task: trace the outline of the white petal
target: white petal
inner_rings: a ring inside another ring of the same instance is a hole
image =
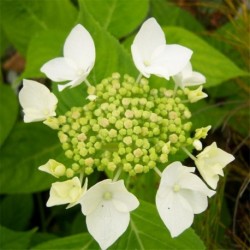
[[[54,116],[56,115],[55,111],[56,107],[58,101],[55,95],[49,91],[49,89],[42,84],[38,83],[39,82],[24,79],[23,82],[23,87],[19,93],[19,100],[24,112],[24,122],[42,121],[49,117]]]
[[[58,82],[70,80],[73,80],[78,77],[78,69],[76,64],[71,59],[67,59],[62,57],[58,57],[58,58],[53,59],[44,64],[40,70],[50,79],[53,81]]]
[[[166,184],[170,186],[173,186],[181,177],[182,176],[187,173],[194,172],[195,170],[195,168],[188,167],[190,168],[184,167],[181,163],[181,162],[176,161],[167,166],[162,173],[162,176],[160,185],[162,184]]]
[[[90,233],[98,243],[102,249],[106,249],[114,243],[126,230],[129,224],[130,217],[129,213],[125,213],[117,211],[111,202],[107,201],[100,204],[98,206],[93,212],[87,215],[86,222],[88,230]]]
[[[152,56],[151,66],[157,67],[160,66],[164,67],[166,69],[169,76],[172,76],[177,74],[186,66],[192,55],[192,50],[180,45],[163,45],[165,46],[158,47],[154,52]]]
[[[132,54],[133,60],[135,64],[136,67],[144,77],[149,78],[150,76],[150,72],[149,74],[148,70],[143,61],[144,61],[144,60],[137,47],[137,45],[133,44],[131,47]]]
[[[82,25],[78,24],[72,30],[68,36],[65,42],[64,47],[64,57],[69,58],[76,63],[77,67],[85,72],[90,72],[94,65],[95,59],[95,48],[93,40],[90,34],[89,33]]]
[[[205,184],[197,175],[190,173],[183,175],[179,180],[178,184],[180,185],[181,189],[187,189],[199,192],[200,193],[209,197],[213,196],[215,193],[215,191],[209,189]],[[187,166],[186,168],[188,168]]]
[[[77,78],[72,81],[69,82],[65,84],[58,84],[58,90],[61,91],[68,87],[72,88],[77,86],[81,84],[86,78],[88,74],[83,74],[79,76],[77,76]]]
[[[156,203],[157,209],[161,218],[166,226],[169,230],[172,237],[175,237],[182,233],[185,230],[191,226],[193,221],[194,215],[191,207],[182,196],[177,193],[171,192],[170,192],[164,197],[160,196],[159,193],[160,188],[159,188],[156,195]]]
[[[183,81],[184,85],[187,86],[194,86],[198,85],[203,84],[207,81],[206,80],[205,76],[198,72],[192,72],[192,75],[190,77],[186,77]]]
[[[190,190],[185,189],[181,189],[179,192],[180,195],[184,198],[185,198],[192,208],[194,213],[194,214],[198,214],[206,210],[206,209],[208,205],[208,200],[207,196],[198,192],[197,192]]]
[[[124,184],[124,182],[123,180],[119,180],[119,181],[111,183],[110,186],[110,191],[114,192],[113,193],[113,198],[112,200],[114,205],[118,211],[123,212],[129,212],[135,209],[139,206],[139,202],[138,200],[132,193],[128,192]]]
[[[165,35],[159,24],[158,24],[154,18],[150,18],[144,22],[139,31],[135,37],[133,43],[136,47],[138,49],[138,53],[143,61],[150,62],[152,54],[156,48],[166,43],[165,36]],[[134,51],[132,50],[133,59],[134,57],[133,53]]]
[[[82,213],[85,215],[92,213],[103,200],[103,194],[106,190],[107,184],[110,184],[112,181],[110,179],[106,179],[96,184],[89,189],[82,198],[80,202],[82,209]]]

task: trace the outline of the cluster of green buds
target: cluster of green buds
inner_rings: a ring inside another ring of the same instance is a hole
[[[175,154],[184,147],[192,145],[196,139],[200,137],[202,132],[196,133],[195,137],[191,138],[190,133],[192,124],[190,121],[191,114],[187,106],[184,104],[187,97],[183,90],[174,91],[164,88],[156,89],[150,87],[147,79],[143,78],[137,83],[133,77],[125,75],[122,78],[119,73],[113,73],[111,77],[103,80],[94,87],[92,86],[88,87],[88,94],[94,98],[82,107],[74,107],[64,115],[56,118],[51,118],[46,123],[53,128],[58,130],[58,136],[66,157],[72,160],[72,166],[65,171],[66,176],[70,178],[76,173],[83,172],[88,175],[92,173],[96,169],[99,171],[114,171],[121,169],[126,172],[131,176],[141,173],[145,173],[157,166],[162,164],[165,166],[168,161],[169,154]]]

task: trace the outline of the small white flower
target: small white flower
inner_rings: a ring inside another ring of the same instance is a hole
[[[91,100],[89,101],[94,101],[98,98],[96,97],[98,96],[91,94],[89,95],[88,95],[86,99]]]
[[[156,196],[156,205],[160,216],[166,226],[169,230],[172,237],[175,237],[182,233],[185,230],[190,227],[193,222],[194,214],[198,214],[202,212],[207,209],[208,203],[207,196],[210,197],[215,194],[215,191],[208,189],[207,187],[199,177],[194,174],[195,168],[185,167],[179,162],[174,162],[167,167],[162,173],[160,184]]]
[[[208,95],[206,93],[202,92],[202,86],[200,86],[200,87],[194,90],[190,90],[186,88],[184,89],[184,93],[187,95],[188,99],[191,103],[194,103],[198,101],[207,97]]]
[[[124,233],[127,228],[129,224],[130,218],[130,214],[129,212],[137,208],[139,204],[139,202],[133,194],[128,192],[124,184],[124,180],[120,180],[116,182],[112,182],[112,180],[108,179],[98,183],[89,189],[86,193],[81,200],[82,211],[85,216],[86,214],[86,221],[88,230],[90,233],[99,244],[102,249],[107,249],[111,245]]]
[[[170,45],[167,45],[164,33],[160,26],[153,17],[144,22],[135,38],[133,43],[131,47],[132,54],[135,65],[142,75],[148,78],[152,74],[169,79],[169,77],[175,75],[181,71],[186,65],[190,59],[192,54],[191,50],[183,46],[174,44]]]
[[[224,167],[235,159],[234,156],[228,153],[217,147],[216,142],[215,142],[208,146],[201,152],[201,153],[196,156],[197,160],[196,159],[195,163],[201,175],[206,182],[211,188],[216,189],[219,178],[219,175],[224,176],[223,169]]]
[[[70,203],[69,204],[66,208],[70,208],[74,206],[79,203],[80,198],[84,195],[87,189],[87,179],[86,179],[83,187],[81,187],[81,183],[78,177],[75,177],[71,179],[66,181],[53,183],[50,190],[50,195],[49,200],[48,200],[46,205],[49,207],[57,205],[66,204]]]
[[[23,109],[24,115],[24,122],[28,123],[31,122],[41,121],[45,120],[50,117],[55,116],[57,116],[55,112],[58,101],[55,95],[49,91],[49,89],[45,86],[35,81],[23,79],[23,88],[20,90],[19,95],[19,101]]]
[[[205,76],[198,72],[192,70],[192,66],[190,62],[188,62],[188,63],[182,71],[177,74],[173,76],[173,81],[174,79],[175,84],[181,88],[183,88],[187,86],[194,86],[203,84],[207,81],[206,80]]]
[[[43,171],[52,175],[57,178],[59,178],[59,177],[64,175],[66,170],[66,167],[62,164],[52,159],[50,159],[47,163],[37,168],[41,171]]]
[[[93,40],[89,33],[82,25],[78,24],[72,30],[65,41],[63,51],[64,57],[59,57],[51,60],[44,64],[41,69],[41,72],[45,73],[47,77],[56,82],[71,81],[66,84],[62,85],[58,85],[59,92],[60,91],[67,87],[74,87],[82,83],[86,79],[93,67],[95,62],[95,48]]]

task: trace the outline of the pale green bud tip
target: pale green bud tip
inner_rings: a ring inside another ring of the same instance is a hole
[[[58,118],[52,117],[48,117],[43,123],[51,128],[55,130],[58,130],[59,128],[60,122],[59,124]]]

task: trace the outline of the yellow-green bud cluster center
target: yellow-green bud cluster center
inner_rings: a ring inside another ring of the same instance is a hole
[[[183,146],[192,144],[193,139],[189,138],[189,133],[192,124],[189,120],[191,114],[187,107],[181,101],[184,94],[180,89],[174,96],[173,91],[165,88],[155,89],[150,87],[146,79],[141,79],[139,83],[136,83],[134,78],[127,75],[120,77],[119,73],[114,73],[112,77],[102,80],[97,86],[88,88],[88,94],[97,96],[96,101],[91,101],[82,107],[74,107],[63,116],[58,117],[60,125],[58,135],[66,156],[74,162],[71,169],[75,172],[79,171],[83,171],[87,174],[91,174],[96,169],[100,171],[108,170],[114,171],[120,168],[131,176],[141,173],[145,173],[156,166],[167,163],[169,154],[174,154]]]

